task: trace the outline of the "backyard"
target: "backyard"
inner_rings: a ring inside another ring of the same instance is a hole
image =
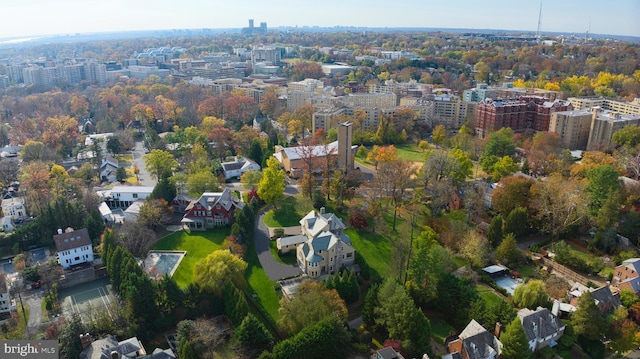
[[[391,244],[387,238],[379,234],[363,231],[358,232],[353,228],[348,228],[344,231],[350,238],[353,246],[362,256],[370,267],[373,279],[377,279],[393,276],[394,272],[388,259],[392,257],[392,251]]]
[[[311,202],[309,199],[300,195],[295,196],[288,196],[278,203],[278,209],[272,208],[264,215],[264,222],[267,226],[275,228],[278,227],[287,227],[300,225],[299,224],[300,219],[313,209]]]
[[[155,250],[179,250],[187,252],[174,274],[173,277],[180,287],[185,288],[194,281],[194,275],[193,270],[197,262],[204,258],[209,254],[216,250],[225,248],[223,245],[226,237],[230,234],[230,229],[226,228],[200,232],[193,231],[189,233],[183,231],[179,231],[163,238],[156,243],[153,248]]]

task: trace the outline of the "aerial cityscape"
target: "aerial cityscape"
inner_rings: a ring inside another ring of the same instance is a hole
[[[640,39],[640,2],[559,1],[555,3],[459,0],[455,3],[363,1],[308,3],[246,1],[235,6],[211,2],[42,1],[34,0],[3,5],[6,14],[32,14],[32,19],[8,15],[0,26],[0,185],[2,189],[0,255],[0,358],[83,358],[308,358],[401,359],[640,358]]]

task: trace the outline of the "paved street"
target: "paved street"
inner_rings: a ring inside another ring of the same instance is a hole
[[[144,157],[144,144],[141,140],[135,143],[135,149],[132,151],[133,159],[132,167],[135,163],[139,169],[139,185],[144,186],[149,186],[153,187],[156,185],[157,181],[151,178],[150,174],[146,171],[145,166]]]
[[[255,248],[260,262],[263,268],[271,280],[277,280],[296,276],[301,274],[301,270],[295,265],[287,265],[277,262],[269,250],[269,244],[268,229],[263,220],[265,211],[264,209],[259,214],[256,220],[256,228],[254,236]]]

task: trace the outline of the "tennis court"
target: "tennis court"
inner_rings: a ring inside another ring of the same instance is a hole
[[[63,312],[65,316],[69,316],[73,313],[79,313],[84,324],[93,320],[98,315],[105,313],[111,317],[112,306],[118,305],[107,278],[94,281],[70,288],[63,289],[60,294]]]

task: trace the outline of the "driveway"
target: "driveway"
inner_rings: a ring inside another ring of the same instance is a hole
[[[271,280],[278,280],[297,276],[302,273],[298,266],[294,265],[288,265],[280,263],[274,258],[269,249],[270,241],[268,234],[268,229],[263,220],[265,212],[269,207],[268,208],[260,212],[256,220],[256,228],[254,235],[255,248],[261,265]]]
[[[132,152],[133,160],[132,166],[135,164],[139,169],[139,173],[138,177],[140,186],[149,186],[153,187],[157,184],[157,180],[151,178],[150,173],[145,169],[144,154],[145,156],[144,148],[144,144],[141,140],[135,143],[135,147]]]
[[[42,322],[42,299],[43,291],[39,290],[34,292],[27,298],[23,297],[24,304],[29,307],[29,316],[26,329],[25,338],[30,338],[34,336],[37,332],[39,327]]]

